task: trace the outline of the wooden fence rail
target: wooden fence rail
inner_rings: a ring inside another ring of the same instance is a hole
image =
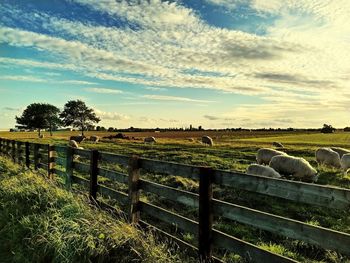
[[[9,140],[0,138],[0,153],[11,157],[15,162],[24,164],[27,168],[45,169],[49,178],[55,174],[64,178],[68,188],[74,183],[79,184],[88,189],[91,200],[99,202],[99,196],[115,199],[126,207],[129,220],[131,224],[150,225],[142,219],[144,214],[168,224],[174,224],[180,229],[191,234],[197,239],[198,248],[163,231],[158,230],[172,238],[181,245],[197,253],[201,262],[222,262],[212,254],[215,249],[225,249],[241,256],[251,262],[296,262],[296,261],[262,249],[254,245],[219,231],[213,228],[213,216],[219,216],[282,236],[306,242],[323,248],[337,251],[345,255],[350,255],[350,234],[312,225],[299,221],[279,216],[219,200],[213,198],[212,190],[213,184],[236,188],[306,204],[326,207],[332,209],[350,209],[350,190],[346,189],[258,176],[249,175],[233,171],[214,170],[208,167],[201,167],[161,161],[152,160],[135,156],[131,157],[92,150],[74,149],[70,147],[49,145]],[[164,175],[180,176],[199,181],[199,194],[192,193],[146,180],[140,177],[141,170]],[[198,210],[198,222],[168,210],[140,200],[141,191],[153,194]],[[128,194],[122,192],[100,184],[99,178],[104,178],[127,186]],[[101,167],[102,164],[119,165],[128,169],[128,174]],[[85,174],[86,178],[77,175],[73,172]]]

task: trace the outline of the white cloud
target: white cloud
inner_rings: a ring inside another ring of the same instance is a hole
[[[206,103],[212,103],[216,101],[204,100],[194,99],[185,97],[171,96],[153,95],[144,95],[141,97],[154,100],[170,101],[185,102],[189,102]]]
[[[75,80],[64,80],[62,81],[59,82],[65,84],[82,85],[94,85],[98,83],[96,83],[87,81]]]
[[[104,94],[119,94],[123,93],[123,91],[115,89],[107,88],[86,88],[85,90],[89,92]]]
[[[0,76],[0,79],[3,80],[16,81],[33,82],[47,82],[48,80],[46,79],[30,76],[11,75],[3,75],[5,76]]]
[[[129,116],[127,115],[114,112],[108,112],[97,109],[94,109],[95,113],[103,120],[108,120],[117,121],[128,120],[129,118]]]

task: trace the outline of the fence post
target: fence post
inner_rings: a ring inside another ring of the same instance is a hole
[[[49,144],[47,145],[48,153],[47,151],[48,157],[48,165],[47,163],[48,178],[52,179],[53,178],[54,170],[55,161],[54,158],[54,146],[53,146]]]
[[[132,224],[137,224],[140,218],[139,201],[140,194],[139,189],[138,180],[139,182],[140,172],[139,157],[137,156],[132,156],[129,161],[128,172],[128,187],[129,209],[128,214],[129,218],[129,222]]]
[[[98,178],[98,164],[99,154],[98,150],[93,150],[91,151],[90,166],[90,197],[91,201],[93,201],[97,199]]]
[[[11,156],[14,162],[16,162],[16,142],[17,141],[13,140],[11,142],[11,148],[12,146],[11,151]]]
[[[3,140],[4,139],[0,138],[0,153],[2,153],[3,147]]]
[[[33,151],[34,159],[34,168],[36,171],[39,167],[39,145],[35,143],[34,146],[34,153]]]
[[[67,188],[70,188],[72,184],[73,168],[73,151],[72,147],[68,146],[66,148],[66,162],[65,167],[66,177],[66,181],[65,183]]]
[[[23,161],[22,150],[22,144],[24,144],[20,141],[15,142],[17,143],[17,162],[20,163]]]
[[[10,152],[11,148],[11,141],[9,140],[7,140],[7,147],[6,154],[10,157],[11,156]]]
[[[212,191],[213,174],[214,174],[212,169],[208,167],[201,167],[200,170],[199,195],[199,234],[198,238],[199,250],[199,257],[201,262],[212,262],[212,239],[213,211],[212,207],[213,189]]]
[[[30,146],[29,142],[25,142],[25,163],[27,168],[30,168]]]

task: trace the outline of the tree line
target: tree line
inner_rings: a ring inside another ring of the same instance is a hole
[[[52,137],[52,131],[60,127],[65,127],[70,126],[79,128],[83,136],[85,131],[95,123],[99,123],[100,119],[96,114],[93,109],[88,107],[83,101],[79,100],[72,100],[65,103],[63,111],[53,105],[46,103],[33,103],[27,106],[20,117],[16,116],[16,127],[23,129],[34,129],[38,131],[39,138],[41,135],[41,130],[46,129],[50,130],[50,134]]]

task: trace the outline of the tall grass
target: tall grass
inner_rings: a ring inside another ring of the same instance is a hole
[[[86,197],[77,195],[59,188],[53,183],[48,181],[36,174],[29,172],[5,159],[0,156],[0,261],[4,263],[11,262],[19,262],[23,263],[30,262],[58,262],[62,263],[75,262],[177,262],[190,261],[175,254],[175,249],[168,244],[159,242],[151,232],[142,232],[126,223],[121,217],[117,220],[110,215],[89,205]]]

